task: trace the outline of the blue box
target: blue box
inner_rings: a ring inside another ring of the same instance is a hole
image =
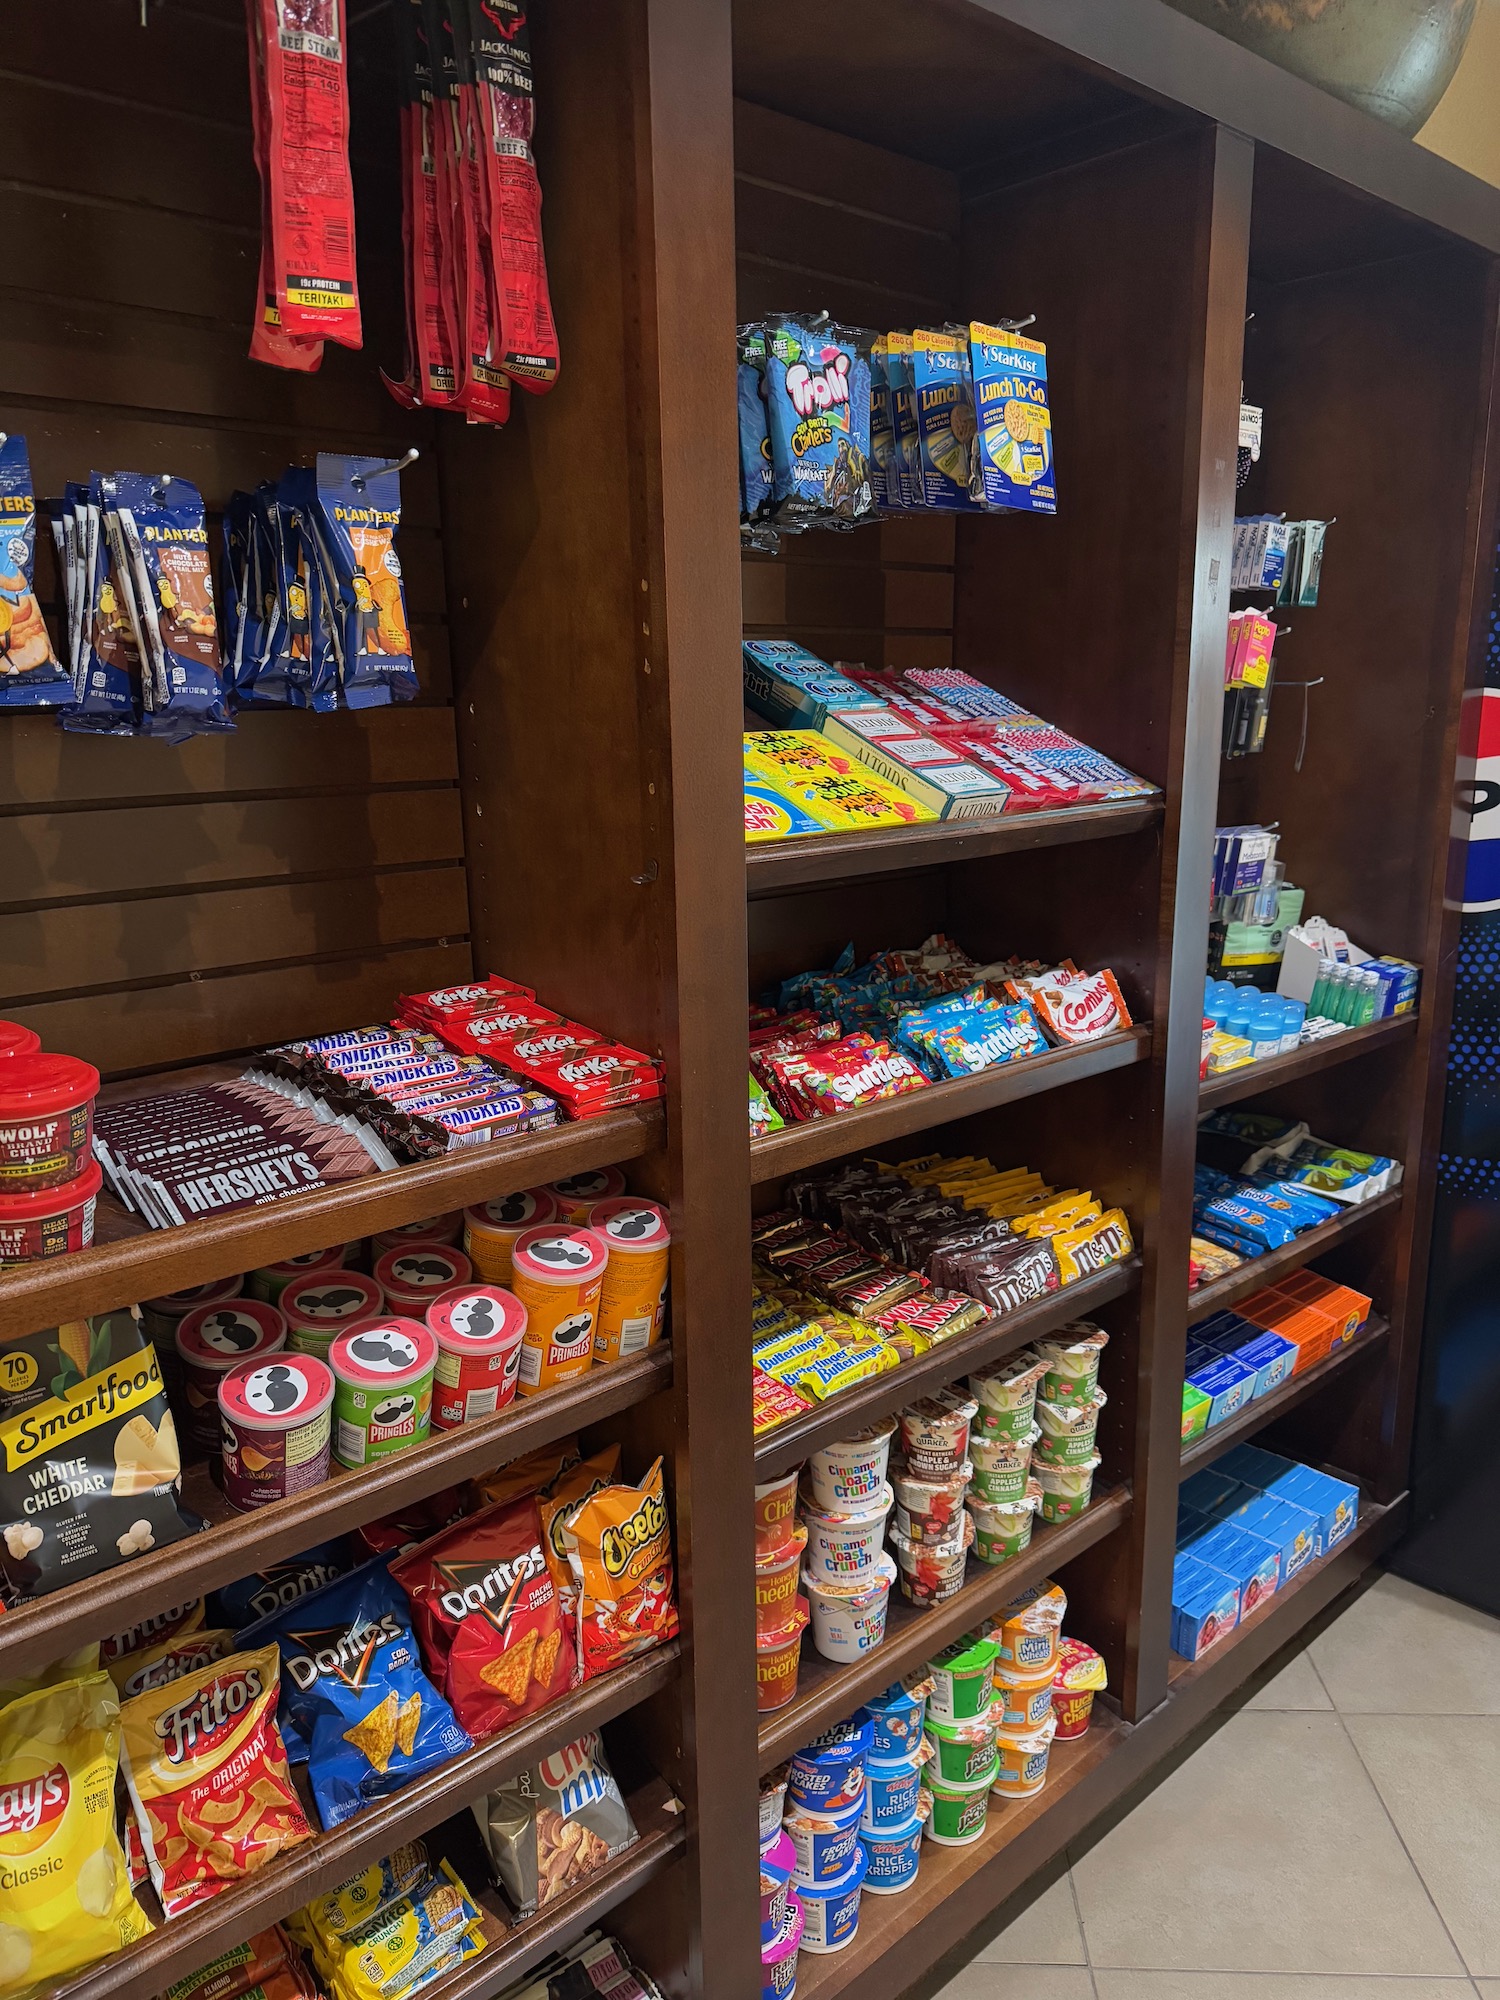
[[[789,640],[756,639],[742,641],[745,700],[775,728],[820,730],[829,712],[881,708],[883,703],[803,647]]]
[[[1240,1614],[1243,1618],[1276,1592],[1281,1583],[1281,1560],[1279,1544],[1256,1537],[1233,1520],[1217,1524],[1205,1537],[1189,1546],[1185,1552],[1233,1579],[1240,1591]]]
[[[1194,1661],[1238,1625],[1240,1612],[1240,1592],[1233,1580],[1194,1557],[1180,1554],[1175,1560],[1173,1578],[1171,1648],[1182,1657]]]
[[[1205,1514],[1211,1514],[1216,1504],[1230,1494],[1238,1495],[1235,1505],[1249,1497],[1241,1482],[1226,1470],[1227,1458],[1233,1454],[1226,1454],[1226,1460],[1192,1474],[1179,1488],[1179,1508],[1185,1506]]]
[[[1189,1379],[1193,1372],[1211,1364],[1220,1357],[1217,1349],[1205,1343],[1198,1342],[1195,1335],[1190,1337],[1185,1356],[1184,1367],[1184,1378]]]
[[[1231,1357],[1220,1357],[1211,1364],[1187,1374],[1187,1381],[1212,1401],[1207,1428],[1212,1429],[1236,1413],[1253,1396],[1257,1373],[1253,1366]]]
[[[1236,1312],[1224,1310],[1193,1328],[1190,1338],[1197,1343],[1213,1347],[1218,1352],[1229,1353],[1253,1338],[1262,1330]]]
[[[1262,1397],[1278,1387],[1292,1376],[1300,1352],[1296,1345],[1275,1332],[1265,1331],[1238,1351],[1238,1358],[1257,1370],[1252,1400]]]
[[[1220,1469],[1230,1476],[1260,1491],[1266,1491],[1276,1478],[1294,1469],[1296,1462],[1247,1442],[1232,1448],[1220,1462]]]
[[[1177,1519],[1175,1547],[1180,1551],[1186,1544],[1207,1531],[1212,1524],[1209,1516],[1193,1508],[1179,1504]]]
[[[1268,1490],[1272,1496],[1308,1510],[1319,1517],[1319,1556],[1326,1555],[1353,1531],[1358,1517],[1359,1489],[1306,1466],[1294,1465],[1289,1472],[1276,1480]]]
[[[1320,1521],[1318,1516],[1303,1507],[1262,1494],[1247,1502],[1231,1519],[1231,1524],[1269,1543],[1278,1544],[1281,1552],[1281,1583],[1285,1584],[1317,1556],[1320,1540]]]

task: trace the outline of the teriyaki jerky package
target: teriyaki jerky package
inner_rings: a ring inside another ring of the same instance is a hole
[[[36,509],[25,437],[17,433],[0,433],[0,606],[0,707],[33,708],[68,706],[76,699],[73,679],[55,654],[33,588]]]
[[[128,560],[152,711],[158,719],[192,718],[197,727],[232,727],[225,699],[204,504],[196,487],[174,476],[119,472],[105,482],[106,501],[111,503]]]
[[[440,180],[430,31],[427,20],[428,0],[398,0],[394,11],[403,87],[400,116],[404,248],[406,260],[406,372],[400,382],[381,372],[390,392],[407,407],[449,405],[458,389],[457,333],[448,268],[451,258],[445,247],[442,210],[447,194]]]
[[[1048,407],[1046,347],[1007,327],[972,323],[968,329],[977,433],[971,473],[971,493],[989,509],[1056,513],[1051,421]]]
[[[3,1350],[31,1358],[41,1376],[57,1361],[56,1375],[46,1378],[47,1394],[0,1418],[0,1580],[16,1598],[30,1599],[93,1576],[192,1533],[196,1524],[180,1513],[177,1496],[181,1470],[177,1437],[154,1350],[129,1314],[113,1314],[91,1331],[88,1355],[75,1328],[30,1337]],[[80,1374],[81,1365],[92,1365],[96,1349],[110,1358],[95,1372]]]
[[[976,424],[967,338],[948,330],[918,329],[912,335],[912,372],[920,453],[923,505],[949,511],[973,511],[979,506],[970,489]]]
[[[875,503],[870,478],[870,376],[868,336],[835,325],[824,315],[812,320],[776,319],[768,326],[764,389],[773,462],[775,512],[778,523],[845,526],[873,517]]]
[[[268,149],[271,114],[268,95],[264,20],[257,0],[247,0],[246,15],[249,46],[253,157],[261,189],[261,234],[256,295],[249,358],[298,372],[316,372],[323,359],[324,343],[321,337],[302,338],[287,333],[282,327],[272,256],[271,188]]]
[[[319,453],[316,478],[320,535],[337,585],[342,646],[344,699],[352,709],[414,698],[418,691],[395,542],[401,512],[399,472],[388,460]]]
[[[440,187],[446,191],[446,239],[450,251],[454,321],[458,342],[458,386],[452,404],[474,422],[504,423],[510,411],[510,382],[500,364],[503,335],[498,294],[485,236],[487,188],[483,150],[482,117],[470,39],[460,0],[430,0],[427,16],[432,36],[433,85],[439,144],[437,156]]]
[[[637,1842],[639,1835],[606,1758],[599,1735],[591,1732],[520,1773],[472,1808],[501,1885],[520,1920],[579,1887],[585,1878]]]

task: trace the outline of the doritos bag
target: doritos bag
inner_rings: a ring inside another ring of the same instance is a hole
[[[405,1597],[382,1561],[375,1561],[327,1585],[251,1628],[242,1641],[248,1648],[277,1642],[282,1662],[281,1715],[290,1756],[307,1756],[314,1796],[325,1830],[473,1747],[422,1670]]]
[[[285,1749],[276,1722],[280,1662],[275,1644],[256,1651],[244,1651],[128,1701],[122,1708],[122,1761],[154,1885],[169,1920],[313,1837],[288,1773]]]
[[[290,1606],[351,1569],[362,1557],[347,1538],[338,1537],[291,1557],[268,1563],[261,1569],[220,1588],[210,1600],[215,1622],[237,1630]]]
[[[463,1728],[480,1741],[539,1709],[573,1685],[574,1653],[544,1555],[542,1528],[536,1499],[528,1497],[487,1509],[456,1524],[400,1559],[392,1569],[410,1601],[425,1661]]]
[[[96,1960],[136,1942],[153,1928],[130,1894],[126,1863],[114,1825],[114,1789],[120,1742],[120,1708],[108,1676],[98,1673],[35,1692],[0,1709],[0,1996],[12,1996],[62,1980]]]
[[[468,1511],[464,1487],[452,1487],[425,1498],[411,1501],[392,1513],[358,1525],[353,1532],[353,1541],[366,1555],[396,1556],[416,1547],[463,1516]]]
[[[569,1529],[575,1545],[568,1554],[580,1591],[578,1614],[578,1647],[585,1681],[609,1670],[675,1636],[678,1630],[669,1521],[665,1498],[662,1462],[659,1458],[638,1486],[608,1486],[571,1511]]]

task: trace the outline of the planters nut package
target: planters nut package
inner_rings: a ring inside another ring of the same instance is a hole
[[[277,1643],[282,1662],[281,1717],[284,1737],[292,1760],[308,1759],[313,1793],[325,1829],[331,1829],[369,1804],[471,1749],[471,1742],[422,1670],[407,1601],[383,1561],[377,1560],[323,1586],[250,1628],[240,1641],[247,1649]]]
[[[536,1497],[528,1495],[461,1520],[401,1558],[392,1569],[410,1601],[425,1662],[461,1725],[479,1741],[541,1708],[574,1685],[575,1654],[544,1553],[543,1531]]]

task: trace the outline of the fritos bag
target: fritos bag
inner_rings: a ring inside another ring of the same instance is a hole
[[[290,1779],[276,1716],[279,1687],[279,1656],[274,1644],[257,1651],[242,1652],[129,1700],[120,1712],[123,1730],[122,1760],[152,1879],[169,1920],[313,1837]]]
[[[149,1690],[162,1687],[188,1673],[204,1668],[234,1652],[236,1644],[234,1632],[226,1628],[211,1628],[169,1636],[110,1663],[106,1668],[123,1702]]]
[[[669,1517],[665,1497],[662,1462],[659,1458],[638,1486],[607,1486],[572,1511],[567,1524],[574,1544],[568,1555],[579,1587],[578,1646],[586,1681],[675,1636],[678,1630]]]
[[[114,1829],[114,1786],[120,1746],[120,1708],[107,1675],[97,1673],[35,1692],[0,1709],[0,1996],[10,1997],[57,1981],[145,1936],[153,1928],[130,1894],[125,1857]]]
[[[464,1519],[400,1559],[392,1570],[408,1596],[427,1668],[462,1726],[477,1742],[547,1705],[572,1685],[575,1655],[544,1555],[542,1528],[536,1498],[529,1496]]]

